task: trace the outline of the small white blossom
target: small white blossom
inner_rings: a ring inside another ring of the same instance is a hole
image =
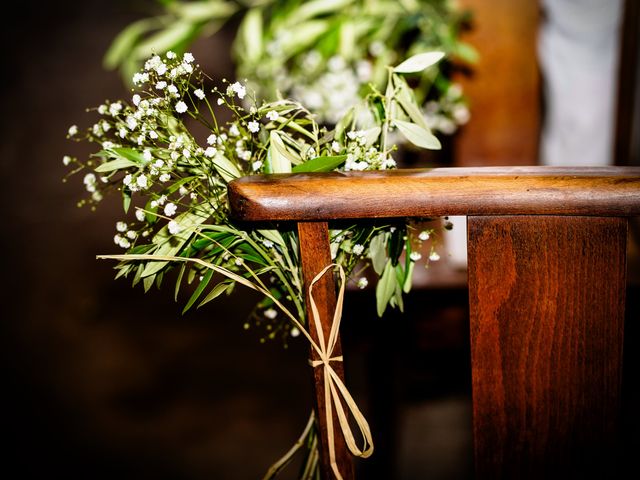
[[[164,208],[164,214],[169,217],[174,216],[177,210],[177,206],[173,203],[168,203]]]
[[[178,94],[178,88],[173,84],[172,84],[167,87],[167,91],[172,94]]]
[[[78,133],[78,129],[77,125],[72,125],[68,130],[68,134],[69,136],[73,136],[77,134]]]
[[[271,319],[272,320],[276,318],[278,314],[277,310],[273,309],[274,308],[270,308],[264,311],[264,315],[267,319]]]
[[[242,258],[238,257],[236,257],[234,261],[235,265],[240,266],[244,263],[244,260]]]
[[[167,86],[167,82],[165,81],[158,81],[155,86],[156,89],[158,90],[162,90],[166,88]]]
[[[440,256],[437,252],[433,251],[429,256],[429,260],[433,261],[437,261],[440,260]]]
[[[210,145],[215,145],[217,140],[217,138],[215,134],[210,134],[207,139],[207,143]]]
[[[145,161],[150,162],[153,158],[153,157],[150,150],[149,149],[145,149],[143,152],[143,157]]]
[[[362,278],[358,279],[357,284],[356,284],[359,289],[363,289],[367,287],[368,283],[368,279],[365,277],[360,277]]]
[[[364,251],[364,246],[360,244],[357,244],[353,246],[352,250],[353,254],[357,255],[361,255]]]
[[[418,238],[423,241],[425,241],[429,239],[430,237],[430,235],[428,231],[423,231],[419,234]]]
[[[180,65],[180,70],[181,68],[182,72],[191,73],[193,72],[193,66],[188,63],[184,63]]]
[[[155,67],[155,70],[158,75],[163,75],[165,74],[167,70],[167,67],[163,62]]]
[[[64,166],[68,166],[71,163],[72,159],[70,156],[66,155],[64,156],[63,157],[62,162]]]
[[[278,120],[279,116],[278,112],[274,110],[271,110],[266,114],[266,118],[271,121],[275,121]]]
[[[116,223],[116,230],[119,232],[125,232],[127,229],[127,224],[124,222],[120,221]]]
[[[144,175],[139,175],[136,180],[136,184],[141,188],[147,188],[148,184],[148,178]]]
[[[239,136],[240,134],[238,127],[236,124],[232,124],[230,128],[229,129],[229,135],[233,137]]]
[[[166,173],[162,173],[159,178],[160,182],[164,183],[168,182],[171,178],[170,174]]]
[[[123,179],[123,184],[127,186],[130,186],[132,181],[132,176],[131,174],[127,174]]]
[[[175,108],[178,113],[183,113],[187,111],[188,109],[187,104],[182,101],[178,101],[180,102],[176,103]]]
[[[141,96],[138,94],[134,94],[132,98],[132,101],[135,106],[137,106],[139,105],[141,100]]]
[[[246,93],[246,87],[239,82],[235,82],[235,83],[230,85],[227,90],[227,94],[230,95],[234,93],[238,96],[239,99],[243,99],[245,97]]]
[[[171,220],[168,224],[168,229],[170,234],[174,235],[180,232],[181,231],[181,227],[180,226],[175,220]]]
[[[149,137],[154,140],[158,138],[158,134],[154,131],[152,129],[149,133]]]
[[[218,104],[219,106],[223,104],[224,102],[225,101],[221,98],[218,98],[217,102],[217,106]]]
[[[193,93],[198,99],[202,100],[205,98],[205,94],[203,90],[201,89],[195,89]]]
[[[331,145],[331,148],[334,153],[338,153],[341,151],[341,147],[339,143],[337,141],[333,141]]]
[[[184,63],[185,62],[190,63],[194,61],[194,57],[191,52],[186,52],[183,56]]]
[[[217,149],[213,147],[208,147],[204,152],[204,154],[205,156],[210,158],[214,157],[217,153]]]
[[[258,161],[260,160],[253,162],[252,167],[253,171],[258,171],[262,166],[262,161]]]
[[[297,337],[300,335],[300,331],[296,326],[292,327],[290,333],[291,337]]]
[[[182,155],[186,158],[190,158],[191,154],[191,152],[186,148],[185,147],[182,151]]]
[[[175,52],[171,51],[167,51],[166,53],[166,57],[169,59],[175,59],[177,55],[176,54]]]
[[[114,148],[116,145],[112,142],[110,141],[106,141],[102,143],[102,148],[105,149],[105,150]]]
[[[129,239],[134,240],[137,236],[137,232],[131,230],[126,232],[126,235]]]
[[[415,262],[419,261],[422,257],[422,256],[419,252],[415,251],[412,251],[410,255],[410,259]]]
[[[188,194],[189,192],[187,188],[183,186],[182,185],[179,189],[179,194],[183,196]]]
[[[122,107],[121,103],[117,102],[113,103],[109,106],[109,113],[113,116],[117,116],[122,109]]]
[[[102,115],[105,115],[108,111],[108,109],[106,105],[102,104],[98,107],[98,113]]]
[[[128,128],[133,131],[137,126],[138,124],[137,120],[132,116],[128,116],[126,121]]]
[[[247,125],[249,131],[253,133],[257,133],[259,131],[260,127],[259,123],[255,121],[249,121]]]
[[[145,213],[143,210],[139,209],[138,208],[135,212],[135,215],[138,221],[142,222],[145,221]]]
[[[274,244],[273,243],[273,242],[267,239],[266,239],[262,241],[263,245],[267,248],[272,248]]]

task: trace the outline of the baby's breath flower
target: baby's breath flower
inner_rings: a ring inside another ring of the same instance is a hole
[[[149,137],[154,140],[158,138],[158,134],[154,131],[152,130],[150,131],[149,132]]]
[[[274,244],[273,243],[273,242],[267,239],[264,239],[262,242],[265,247],[268,248],[272,248]]]
[[[240,266],[241,266],[244,262],[243,258],[239,257],[236,257],[234,261],[235,265]]]
[[[126,237],[132,240],[134,240],[136,237],[137,239],[137,232],[133,231],[134,230],[130,230],[126,232]]]
[[[175,52],[171,51],[167,51],[166,54],[166,58],[169,59],[175,59],[177,56]]]
[[[411,261],[415,262],[419,261],[422,257],[423,256],[419,253],[420,252],[415,251],[411,252],[410,257]]]
[[[132,182],[133,179],[131,174],[127,174],[123,179],[123,184],[126,186],[130,186]]]
[[[137,126],[138,124],[137,120],[132,116],[128,116],[130,117],[127,117],[126,122],[129,129],[133,131]]]
[[[167,82],[165,81],[158,81],[155,86],[156,89],[158,90],[162,90],[166,88],[167,86]]]
[[[183,58],[184,62],[191,63],[194,61],[194,57],[191,52],[186,52],[185,54],[184,52]]]
[[[430,237],[430,235],[428,231],[422,231],[418,236],[419,239],[423,241],[425,241],[429,239]]]
[[[141,100],[141,96],[138,94],[134,94],[132,98],[132,101],[135,106],[137,106],[139,105]]]
[[[151,149],[145,149],[143,152],[143,157],[145,161],[150,162],[153,158],[152,154],[150,150]]]
[[[252,167],[253,171],[259,171],[262,166],[262,161],[259,161],[259,160],[252,163]]]
[[[145,72],[143,73],[139,72],[135,74],[134,75],[132,79],[132,80],[135,85],[141,85],[149,81],[149,74]]]
[[[135,215],[138,221],[142,222],[145,221],[145,213],[143,210],[139,209],[138,208],[135,212]]]
[[[205,156],[210,158],[214,157],[217,153],[217,149],[213,147],[208,147],[204,152],[204,154]]]
[[[77,125],[71,125],[68,130],[68,134],[69,136],[73,136],[77,134],[78,133],[78,129]]]
[[[221,98],[218,98],[217,102],[217,106],[218,104],[219,106],[223,104],[224,102],[225,101]]]
[[[231,96],[235,93],[239,99],[243,99],[245,97],[246,93],[246,87],[239,82],[236,82],[232,84],[227,88],[227,95]]]
[[[98,107],[98,113],[102,115],[104,115],[108,112],[108,108],[106,105],[102,104]]]
[[[169,217],[174,216],[177,210],[177,206],[173,203],[168,203],[164,208],[164,214]]]
[[[272,320],[276,318],[278,314],[277,310],[273,309],[274,308],[270,308],[264,311],[264,316],[268,319]]]
[[[193,93],[198,99],[202,100],[205,98],[205,94],[203,90],[201,89],[195,89]]]
[[[363,289],[367,287],[368,283],[368,279],[365,277],[360,277],[362,278],[358,279],[357,284],[356,284],[359,289]]]
[[[113,116],[117,116],[122,109],[123,108],[121,103],[119,102],[113,102],[109,107],[109,113]]]
[[[143,189],[148,187],[148,178],[145,176],[147,175],[141,175],[137,177],[136,182],[137,186],[138,186]]]
[[[433,261],[437,261],[440,260],[441,257],[440,256],[437,252],[433,251],[429,256],[429,260]]]
[[[188,109],[187,104],[182,101],[178,101],[180,102],[176,103],[175,108],[178,113],[183,113],[187,111]]]
[[[70,156],[66,155],[64,156],[63,157],[62,162],[64,166],[68,166],[71,163],[72,159]]]
[[[106,141],[102,143],[102,148],[106,150],[109,149],[115,148],[116,146],[113,142],[109,141]]]
[[[259,123],[255,121],[249,121],[247,125],[248,130],[252,133],[256,133],[259,131],[260,127]]]
[[[168,182],[171,178],[170,174],[166,173],[164,173],[160,175],[159,180],[160,182],[164,183]]]
[[[171,220],[168,224],[167,226],[170,234],[174,235],[180,232],[181,231],[181,227],[180,226],[175,220]]]
[[[341,147],[339,143],[337,141],[333,141],[331,144],[331,150],[336,153],[338,153],[341,151]]]
[[[179,189],[179,194],[183,196],[188,194],[189,192],[187,188],[183,186],[182,185]]]
[[[125,232],[127,229],[127,225],[125,222],[121,221],[120,221],[116,223],[116,230],[119,232]]]
[[[229,135],[233,137],[236,137],[240,135],[240,133],[237,125],[233,123],[229,129]]]
[[[178,94],[178,88],[173,84],[172,84],[168,86],[167,89],[168,92],[175,95]]]
[[[360,244],[355,244],[352,249],[353,254],[357,255],[361,255],[364,251],[364,246]]]
[[[191,153],[188,148],[184,148],[182,151],[182,155],[186,158],[190,158],[191,154]]]
[[[296,326],[292,327],[290,333],[291,337],[295,337],[294,338],[299,336],[301,332],[300,331]]]
[[[274,110],[271,110],[266,114],[266,118],[271,121],[275,121],[278,120],[279,116],[278,112]]]

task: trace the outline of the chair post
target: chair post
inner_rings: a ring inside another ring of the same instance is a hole
[[[517,478],[521,479],[594,477],[610,478],[615,471],[614,457],[619,424],[625,285],[627,219],[613,217],[543,216],[471,216],[468,223],[469,282],[475,459],[477,479]]]
[[[304,283],[306,304],[309,305],[309,284],[317,274],[332,262],[330,251],[328,224],[324,222],[299,222],[298,227],[302,272]],[[326,412],[323,372],[321,368],[313,368],[316,402],[316,409],[320,440],[320,457],[322,477],[327,480],[334,477],[329,458],[329,448],[327,435]],[[328,338],[336,305],[336,286],[332,275],[327,274],[315,284],[313,292],[325,338]],[[352,457],[346,445],[343,435],[338,426],[338,419],[334,408],[333,413],[335,429],[335,449],[337,466],[344,480],[352,480],[354,476]],[[331,363],[334,369],[340,378],[344,380],[344,369],[342,363]],[[339,337],[334,350],[335,356],[343,355]],[[314,341],[319,342],[316,330],[310,327],[309,332]],[[317,352],[311,348],[311,360],[319,360]],[[310,318],[312,313],[308,307],[307,313]],[[307,325],[312,324],[309,317]]]

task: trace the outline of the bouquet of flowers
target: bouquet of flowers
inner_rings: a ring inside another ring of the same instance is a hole
[[[460,11],[452,0],[205,0],[199,1],[163,0],[160,14],[137,21],[125,28],[115,40],[105,58],[106,67],[120,69],[128,79],[149,55],[169,51],[183,52],[196,38],[214,33],[231,20],[239,22],[239,27],[235,30],[232,50],[236,66],[236,78],[246,78],[248,87],[255,92],[258,99],[291,98],[298,100],[315,113],[318,123],[334,126],[354,104],[368,95],[370,83],[382,90],[387,80],[386,66],[420,52],[437,50],[466,62],[475,62],[476,54],[473,48],[459,39],[459,31],[468,20],[468,13]],[[450,63],[444,61],[416,80],[413,86],[415,96],[427,123],[433,131],[450,134],[469,119],[469,114],[461,88],[450,80]]]
[[[133,78],[136,89],[131,101],[108,101],[94,109],[100,119],[81,134],[77,126],[69,127],[69,138],[96,143],[99,150],[87,160],[65,155],[63,162],[71,168],[70,175],[85,170],[84,181],[89,196],[78,203],[95,207],[109,191],[121,195],[126,217],[116,223],[115,244],[125,250],[116,277],[130,277],[134,285],[141,283],[145,290],[160,284],[172,269],[176,269],[175,290],[176,299],[184,284],[195,284],[183,310],[206,304],[222,294],[231,294],[239,276],[261,283],[266,290],[265,299],[256,306],[253,318],[267,327],[269,338],[300,334],[290,321],[279,321],[275,301],[293,305],[296,318],[304,323],[303,292],[296,233],[274,225],[249,230],[230,219],[226,196],[228,182],[245,175],[265,173],[309,172],[390,169],[396,166],[392,153],[396,147],[388,141],[393,130],[418,147],[436,149],[441,146],[424,120],[405,76],[425,70],[442,59],[442,52],[421,53],[387,70],[388,82],[384,94],[373,87],[361,103],[351,108],[331,130],[319,125],[312,113],[298,102],[284,99],[260,103],[242,82],[225,82],[222,87],[207,87],[208,78],[199,69],[190,53],[178,55],[170,51],[165,56],[153,55]],[[362,273],[368,262],[379,277],[376,293],[380,316],[388,305],[402,307],[404,292],[409,292],[414,264],[422,257],[417,246],[433,232],[415,232],[408,224],[373,223],[366,225],[337,226],[331,230],[331,255],[359,287],[364,288],[368,282]]]

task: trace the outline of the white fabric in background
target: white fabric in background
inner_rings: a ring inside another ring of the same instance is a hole
[[[545,92],[545,114],[540,149],[540,163],[548,165],[579,165],[592,166],[613,164],[613,136],[615,125],[619,40],[619,34],[623,5],[623,0],[540,0],[545,14],[539,30],[538,49],[539,61]]]

